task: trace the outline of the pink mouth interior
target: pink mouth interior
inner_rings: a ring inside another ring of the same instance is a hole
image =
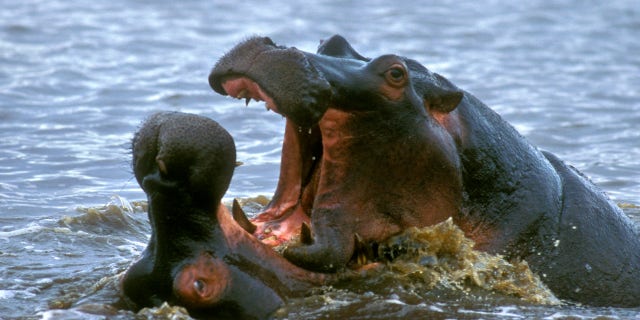
[[[248,104],[251,99],[258,101],[265,101],[266,105],[266,108],[278,113],[278,108],[274,102],[261,88],[257,83],[247,78],[240,77],[226,80],[222,84],[222,86],[228,95],[240,99],[245,99],[247,104]]]

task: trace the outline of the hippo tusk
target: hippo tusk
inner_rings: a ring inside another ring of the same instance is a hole
[[[369,260],[370,261],[374,259],[372,247],[367,244],[358,233],[354,233],[354,254],[357,264],[361,266],[366,264]]]
[[[309,225],[305,222],[303,222],[301,226],[300,237],[300,242],[304,244],[309,245],[313,244],[314,241],[311,233],[311,229]]]
[[[232,215],[234,220],[246,231],[252,235],[255,231],[257,227],[251,222],[249,220],[246,216],[245,212],[243,210],[236,199],[234,199],[232,207]]]

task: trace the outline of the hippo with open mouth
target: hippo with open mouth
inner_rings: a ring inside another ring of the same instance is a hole
[[[301,242],[284,250],[284,256],[295,264],[311,270],[332,272],[349,264],[358,241],[373,245],[409,226],[427,226],[451,217],[476,244],[477,249],[525,260],[558,297],[592,305],[640,306],[640,236],[630,219],[582,174],[556,157],[533,146],[497,114],[469,93],[458,88],[442,76],[431,72],[413,59],[387,54],[371,60],[356,52],[344,38],[335,36],[321,43],[316,54],[277,45],[269,38],[255,37],[240,43],[219,60],[209,76],[209,84],[217,93],[247,100],[266,101],[266,108],[286,117],[279,184],[272,200],[263,213],[254,219],[250,229],[262,240],[276,244],[290,239],[294,233],[301,232]]]

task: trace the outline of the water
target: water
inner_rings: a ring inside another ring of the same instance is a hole
[[[197,113],[217,120],[231,132],[238,146],[238,159],[246,164],[238,168],[227,197],[245,197],[260,194],[270,195],[276,186],[284,120],[256,103],[246,109],[241,102],[214,94],[208,86],[206,76],[218,57],[242,39],[255,34],[271,36],[276,42],[313,52],[319,40],[340,32],[368,57],[391,52],[415,58],[490,105],[537,146],[552,151],[584,172],[617,202],[631,204],[624,210],[636,221],[640,221],[640,186],[640,64],[640,5],[635,0],[589,1],[445,1],[322,1],[294,4],[289,1],[126,1],[0,0],[0,227],[0,318],[90,317],[89,313],[111,312],[126,320],[134,314],[109,310],[104,304],[116,295],[109,278],[124,270],[144,247],[149,231],[144,210],[130,205],[129,201],[145,199],[130,170],[129,141],[141,120],[154,111],[169,110]],[[398,318],[403,316],[469,318],[637,317],[640,309],[622,309],[532,305],[486,293],[460,294],[454,290],[424,297],[423,303],[409,304],[396,292],[372,293],[346,290],[328,293],[292,303],[291,317]],[[70,311],[56,311],[97,292],[99,297],[87,300],[93,307]],[[334,303],[322,304],[312,299],[329,299]],[[110,209],[98,209],[108,203],[116,204]]]

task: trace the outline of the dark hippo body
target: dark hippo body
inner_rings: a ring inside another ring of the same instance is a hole
[[[333,276],[309,272],[293,265],[245,231],[232,218],[228,210],[219,203],[229,184],[235,165],[235,147],[232,139],[226,131],[211,119],[180,113],[161,113],[150,117],[136,134],[133,143],[133,167],[137,181],[148,196],[149,218],[152,228],[151,238],[140,259],[130,266],[122,280],[122,291],[126,301],[134,308],[157,306],[165,301],[187,307],[191,315],[207,318],[254,319],[268,318],[288,297],[302,294],[312,287],[327,283]]]
[[[552,154],[533,147],[500,117],[470,94],[465,93],[465,97],[451,116],[464,130],[458,142],[463,170],[465,198],[462,211],[454,220],[476,244],[477,249],[503,254],[507,257],[526,260],[532,268],[558,297],[593,305],[640,306],[640,237],[632,222],[601,190],[574,168],[569,166]]]
[[[215,91],[239,98],[265,100],[268,108],[287,117],[280,181],[272,202],[258,221],[257,235],[284,229],[278,236],[287,237],[294,224],[309,218],[315,239],[303,235],[303,245],[289,248],[284,255],[295,263],[308,268],[327,271],[346,265],[354,252],[354,237],[373,243],[409,225],[425,225],[450,217],[475,241],[479,250],[503,254],[509,258],[526,260],[558,297],[593,305],[640,306],[640,238],[629,218],[583,175],[551,154],[542,152],[533,146],[498,115],[470,94],[459,89],[443,77],[429,71],[414,60],[390,55],[368,60],[358,53],[341,37],[335,36],[321,44],[317,54],[276,46],[269,38],[253,38],[238,45],[220,60],[208,80]]]

